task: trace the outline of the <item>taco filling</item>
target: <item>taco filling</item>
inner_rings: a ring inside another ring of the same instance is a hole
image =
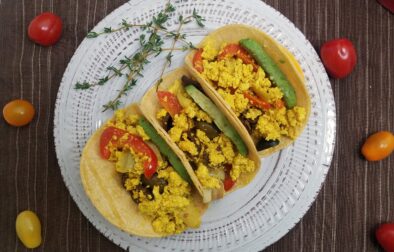
[[[198,227],[200,224],[200,215],[198,211],[192,208],[192,204],[191,187],[187,181],[180,176],[184,175],[178,173],[169,162],[167,157],[163,157],[158,149],[168,148],[167,146],[153,145],[150,135],[146,133],[151,130],[144,119],[135,114],[126,116],[125,110],[117,110],[113,119],[107,122],[100,138],[100,154],[103,159],[107,159],[114,163],[114,167],[121,177],[121,179],[124,189],[130,192],[130,196],[138,207],[138,209],[145,217],[150,219],[154,231],[163,235],[176,234],[183,232],[188,227]],[[173,152],[168,154],[169,149],[166,149],[166,155],[175,155]],[[171,159],[175,156],[169,156]]]
[[[234,185],[239,177],[244,174],[249,174],[256,169],[255,162],[247,157],[247,149],[241,139],[232,126],[227,123],[227,121],[218,109],[200,90],[199,83],[185,76],[177,80],[166,90],[161,90],[157,91],[157,95],[161,108],[157,111],[156,116],[161,125],[168,133],[170,138],[184,153],[192,167],[199,181],[204,188],[213,189],[223,189],[228,192]]]
[[[209,42],[195,53],[193,59],[193,66],[208,82],[217,92],[238,117],[249,133],[252,137],[258,151],[264,150],[280,144],[281,138],[286,137],[292,139],[296,139],[298,132],[298,128],[303,125],[307,117],[307,113],[304,107],[297,106],[295,91],[275,64],[264,51],[264,49],[254,41],[250,39],[242,39],[239,43],[227,44],[223,44],[220,50],[216,50]]]

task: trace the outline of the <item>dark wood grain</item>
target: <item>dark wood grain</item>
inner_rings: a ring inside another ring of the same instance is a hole
[[[88,31],[111,11],[125,2],[124,0],[74,0],[70,1],[50,0],[0,0],[0,98],[1,106],[14,98],[22,98],[32,101],[37,111],[35,118],[29,126],[18,128],[9,127],[4,120],[0,120],[1,137],[0,158],[0,231],[1,251],[27,251],[17,239],[14,228],[16,215],[22,210],[31,209],[38,213],[43,226],[43,243],[36,251],[121,251],[118,247],[101,235],[80,212],[64,185],[56,159],[53,138],[53,114],[57,91],[64,71],[73,53]],[[267,249],[267,251],[375,251],[380,249],[373,237],[373,231],[379,223],[394,221],[394,156],[380,162],[367,162],[361,158],[359,151],[361,143],[369,134],[379,130],[394,131],[394,16],[373,0],[307,0],[303,1],[267,0],[266,2],[288,17],[306,36],[317,49],[326,40],[341,37],[348,37],[354,42],[358,52],[358,63],[354,73],[342,80],[331,80],[335,96],[338,123],[335,154],[327,179],[317,199],[305,216],[287,235]],[[63,37],[57,45],[48,48],[37,46],[29,41],[26,33],[28,24],[33,17],[44,11],[51,11],[59,14],[64,22]]]

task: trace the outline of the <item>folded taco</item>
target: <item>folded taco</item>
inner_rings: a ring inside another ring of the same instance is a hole
[[[114,225],[127,232],[134,235],[149,237],[160,237],[180,233],[189,228],[197,228],[200,224],[200,218],[206,208],[202,201],[201,197],[193,188],[188,174],[179,159],[167,144],[157,133],[150,123],[142,117],[136,105],[132,105],[124,109],[116,111],[114,117],[106,123],[91,136],[83,150],[80,165],[81,180],[85,190],[92,203],[105,218]]]
[[[226,193],[248,184],[255,175],[260,167],[260,160],[251,141],[245,141],[232,124],[233,122],[203,92],[198,82],[194,81],[185,68],[179,68],[164,77],[162,81],[158,87],[154,86],[142,98],[140,106],[144,115],[172,147],[181,159],[195,186],[202,196],[205,203],[223,197]]]
[[[238,25],[229,25],[218,29],[209,34],[199,45],[199,49],[188,54],[185,60],[186,65],[191,73],[200,83],[206,94],[216,101],[218,106],[222,107],[225,112],[236,119],[235,126],[240,128],[240,134],[250,136],[260,156],[266,156],[283,148],[292,143],[299,135],[307,123],[310,111],[310,100],[305,85],[302,70],[292,54],[266,34],[252,27],[236,24]]]

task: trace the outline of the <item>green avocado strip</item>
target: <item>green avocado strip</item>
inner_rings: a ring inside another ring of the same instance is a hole
[[[235,145],[241,155],[245,156],[248,154],[248,150],[245,144],[240,136],[233,126],[230,123],[225,116],[213,102],[204,94],[200,91],[193,85],[189,85],[185,87],[186,91],[199,106],[203,110],[212,118],[217,126]]]
[[[160,151],[169,161],[173,167],[176,172],[186,181],[191,184],[191,179],[184,166],[178,157],[170,147],[165,141],[157,132],[154,128],[145,118],[141,117],[140,117],[139,121],[139,125],[143,128],[145,132],[150,138],[153,143],[157,146]]]
[[[297,100],[295,91],[293,87],[287,79],[285,75],[276,64],[274,61],[267,53],[259,43],[252,39],[248,38],[239,41],[240,45],[249,52],[252,56],[263,69],[267,72],[269,76],[271,81],[282,91],[287,108],[293,108],[297,104]]]

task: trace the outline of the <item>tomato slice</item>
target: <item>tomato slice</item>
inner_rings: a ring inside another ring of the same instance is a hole
[[[100,139],[100,150],[101,156],[105,159],[109,159],[111,154],[108,148],[108,144],[112,144],[118,146],[123,146],[127,145],[131,148],[136,152],[141,153],[149,158],[144,163],[144,174],[147,179],[150,179],[157,169],[158,164],[158,160],[156,155],[152,149],[138,136],[130,134],[128,134],[128,138],[124,141],[121,142],[119,139],[128,132],[127,131],[114,127],[107,127],[103,132]]]
[[[134,151],[142,154],[148,157],[148,160],[144,161],[144,174],[147,179],[150,179],[157,169],[158,161],[157,157],[153,150],[138,136],[137,136],[130,134],[126,142]]]
[[[100,142],[100,151],[101,157],[105,159],[109,159],[111,154],[110,150],[108,149],[108,145],[110,142],[114,145],[118,144],[117,143],[117,139],[118,139],[125,134],[126,134],[126,131],[118,128],[113,127],[109,127],[105,129],[101,135]]]
[[[228,44],[228,45],[224,47],[223,51],[219,54],[217,58],[218,60],[222,60],[226,58],[227,57],[236,57],[240,59],[241,59],[244,64],[252,64],[253,66],[253,70],[256,71],[258,67],[253,58],[246,50],[239,45],[237,44]]]
[[[173,117],[177,114],[178,114],[182,111],[182,107],[179,102],[176,96],[172,93],[168,91],[157,91],[157,95],[158,97],[159,103],[165,110],[169,112],[172,117]]]
[[[245,90],[244,95],[251,103],[253,105],[262,109],[267,110],[271,108],[271,104],[270,104],[262,99],[257,97],[246,91]]]
[[[196,70],[200,73],[202,73],[204,70],[203,66],[202,57],[203,49],[201,48],[200,47],[194,55],[193,60],[193,65]]]

